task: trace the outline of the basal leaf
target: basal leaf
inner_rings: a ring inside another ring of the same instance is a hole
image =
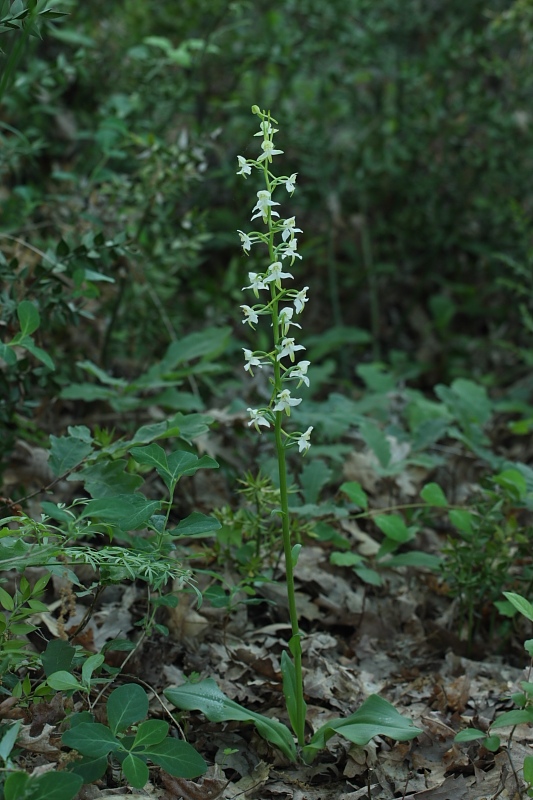
[[[360,746],[364,746],[375,736],[386,736],[399,741],[408,741],[424,731],[413,725],[412,721],[404,717],[387,701],[377,695],[370,695],[356,712],[348,717],[330,721],[317,730],[308,745],[302,749],[305,762],[310,764],[318,752],[324,748],[327,741],[336,733],[343,736],[352,742]]]
[[[278,721],[248,710],[242,706],[226,697],[221,691],[213,679],[208,679],[195,683],[188,683],[176,688],[167,689],[164,693],[167,698],[179,708],[186,710],[200,710],[210,721],[219,722],[231,720],[236,720],[253,723],[262,737],[276,746],[293,762],[296,758],[296,751],[294,741],[288,728]]]

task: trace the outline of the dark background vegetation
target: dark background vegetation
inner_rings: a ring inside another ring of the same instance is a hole
[[[298,189],[290,207],[303,231],[298,246],[305,258],[299,272],[312,289],[305,321],[305,336],[328,333],[333,385],[353,385],[356,362],[381,359],[425,389],[458,376],[472,377],[497,388],[527,377],[531,361],[533,254],[531,237],[533,136],[531,113],[533,12],[531,2],[423,0],[285,0],[281,2],[202,0],[151,3],[66,1],[55,6],[69,15],[41,26],[42,37],[27,40],[4,91],[0,132],[2,325],[7,335],[16,329],[16,304],[25,298],[37,303],[42,316],[37,342],[60,362],[55,374],[30,362],[19,362],[16,383],[2,378],[2,424],[13,427],[80,375],[75,362],[87,358],[114,376],[132,378],[160,356],[169,341],[211,324],[229,324],[235,331],[234,352],[245,343],[237,308],[246,270],[254,268],[254,255],[244,260],[235,230],[246,229],[257,187],[236,176],[236,155],[252,156],[253,102],[270,109],[279,122],[284,171],[298,171]],[[16,30],[3,34],[4,69],[21,36]]]

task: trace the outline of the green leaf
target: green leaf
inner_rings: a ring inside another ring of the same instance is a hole
[[[49,465],[56,476],[62,475],[75,467],[83,461],[92,451],[92,446],[78,438],[70,436],[58,437],[50,434],[50,450]]]
[[[150,518],[160,507],[160,501],[154,500],[148,500],[142,494],[136,493],[129,495],[125,495],[91,500],[84,507],[80,515],[80,519],[91,517],[115,525],[124,531],[134,530],[144,527]]]
[[[483,743],[486,749],[492,752],[496,752],[500,747],[500,739],[497,735],[492,735],[487,737]]]
[[[42,664],[46,677],[50,677],[53,673],[62,672],[69,672],[76,650],[74,646],[70,645],[67,641],[60,639],[56,639],[48,642],[47,646],[41,657],[42,659]]]
[[[121,744],[108,727],[100,723],[95,723],[83,722],[63,733],[62,740],[64,744],[78,751],[83,755],[89,756],[94,759],[98,759],[114,751],[121,749]]]
[[[298,543],[293,546],[291,552],[291,556],[292,566],[294,569],[297,565],[299,557],[300,552],[302,548],[302,545]]]
[[[179,365],[199,357],[217,355],[226,348],[231,328],[227,327],[221,328],[212,327],[199,332],[192,333],[177,341],[170,344],[160,364],[156,366],[159,374],[172,371]]]
[[[177,526],[169,532],[172,536],[196,536],[217,530],[221,528],[220,522],[213,517],[199,512],[194,512],[187,517],[179,522]]]
[[[385,435],[374,422],[365,420],[360,426],[360,433],[366,443],[378,459],[381,467],[385,468],[390,464],[391,456],[390,445]]]
[[[37,330],[40,324],[40,316],[38,310],[32,302],[28,301],[23,301],[18,304],[17,313],[22,334],[27,337]]]
[[[122,770],[125,777],[129,784],[135,788],[140,789],[145,786],[149,779],[149,771],[146,763],[136,756],[130,753],[126,757],[122,763]]]
[[[65,670],[60,670],[53,673],[47,678],[47,684],[56,691],[77,691],[79,690],[84,691],[83,685],[79,683],[75,677]]]
[[[143,746],[145,749],[147,746],[157,744],[164,740],[168,734],[169,728],[169,724],[161,720],[148,720],[139,724],[132,747],[132,749]]]
[[[6,731],[0,741],[0,759],[5,763],[8,759],[15,745],[22,722],[20,720],[9,725]]]
[[[128,384],[126,380],[122,378],[115,378],[111,376],[92,362],[88,360],[77,362],[77,366],[97,378],[98,381],[103,384],[118,389],[122,389],[126,388]]]
[[[73,763],[68,769],[73,773],[82,777],[83,783],[91,783],[102,777],[105,773],[108,767],[108,755],[106,754],[97,758],[85,756]]]
[[[4,789],[4,800],[19,800],[26,797],[26,788],[28,787],[30,780],[28,773],[20,771],[10,773],[6,778],[3,789]]]
[[[126,472],[127,462],[124,458],[113,461],[109,460],[101,461],[85,467],[76,474],[76,478],[84,482],[86,491],[95,499],[132,494],[143,484],[143,478],[139,475]]]
[[[366,509],[368,508],[368,498],[360,483],[354,481],[343,483],[340,487],[340,491],[344,492],[353,503],[361,508]]]
[[[335,565],[340,566],[349,567],[358,565],[364,562],[364,558],[356,553],[350,552],[336,552],[331,553],[330,558],[330,562]]]
[[[154,443],[143,447],[135,447],[130,450],[131,457],[139,464],[152,466],[157,469],[160,475],[165,474],[169,475],[169,470],[166,452],[162,447]]]
[[[171,477],[174,482],[184,475],[190,476],[195,474],[201,468],[217,468],[218,464],[215,460],[207,456],[203,456],[199,459],[193,454],[183,451],[174,451],[168,455],[168,466]]]
[[[412,721],[401,716],[389,702],[374,694],[369,696],[355,713],[344,719],[332,720],[318,729],[311,739],[308,745],[303,748],[303,756],[306,763],[311,763],[317,753],[325,747],[327,741],[336,733],[346,738],[350,741],[360,746],[364,746],[375,736],[387,736],[398,741],[407,741],[424,732],[413,725]]]
[[[296,750],[293,738],[288,728],[280,722],[248,710],[225,696],[214,681],[209,678],[197,683],[188,683],[176,688],[167,689],[164,693],[167,698],[179,708],[186,710],[200,710],[210,721],[219,722],[234,720],[253,723],[262,737],[276,746],[292,761],[296,761]]]
[[[105,659],[105,656],[101,654],[94,654],[85,661],[82,666],[82,682],[88,687],[90,687],[91,679],[94,672],[96,670],[102,665]]]
[[[14,366],[17,362],[17,357],[13,349],[8,345],[0,342],[0,359],[4,360],[8,366]]]
[[[412,551],[405,553],[401,553],[390,558],[384,559],[379,562],[380,567],[390,568],[404,566],[421,567],[436,570],[442,566],[442,558],[434,555],[419,551]]]
[[[507,469],[494,476],[492,480],[507,491],[515,500],[523,500],[527,494],[527,485],[526,480],[522,473],[515,469]]]
[[[102,400],[111,400],[117,397],[117,390],[88,383],[73,383],[64,387],[61,391],[59,396],[63,399],[76,400],[81,400],[84,402],[90,402]]]
[[[446,497],[440,486],[436,483],[429,483],[424,486],[420,493],[421,498],[430,506],[441,507],[445,507],[449,504]]]
[[[170,422],[179,427],[179,437],[190,444],[196,438],[205,434],[209,431],[209,426],[213,423],[213,418],[203,414],[192,414],[184,415],[178,412]]]
[[[487,738],[487,733],[481,730],[473,728],[469,728],[458,732],[454,738],[454,742],[464,742]]]
[[[5,610],[10,611],[14,611],[14,601],[11,595],[7,591],[0,587],[0,603]]]
[[[503,592],[504,595],[509,602],[525,617],[529,620],[533,622],[533,605],[520,595],[510,592]]]
[[[473,531],[472,524],[473,526],[473,515],[468,511],[460,509],[455,509],[448,512],[448,515],[451,523],[460,531],[468,535],[471,535]]]
[[[53,361],[49,355],[41,348],[36,345],[31,338],[26,338],[19,343],[23,346],[36,358],[46,365],[46,367],[52,371],[55,370],[55,365]]]
[[[300,475],[300,481],[302,488],[305,504],[313,504],[318,502],[319,496],[321,491],[331,478],[333,472],[322,459],[315,458],[314,460],[305,463]]]
[[[81,777],[73,773],[65,772],[52,771],[30,779],[29,786],[26,792],[30,793],[25,795],[33,800],[72,800],[78,793],[81,788],[83,781]]]
[[[296,733],[298,729],[298,721],[296,699],[297,688],[295,666],[287,651],[283,651],[281,658],[281,668],[283,684],[283,691],[290,720],[293,731]]]
[[[495,719],[491,725],[491,730],[498,728],[523,724],[529,724],[533,723],[533,708],[526,709],[514,710],[502,714]]]
[[[533,784],[533,756],[525,756],[523,764],[523,776],[525,781],[529,784]]]
[[[207,769],[207,764],[197,751],[189,743],[176,739],[168,738],[160,743],[152,746],[145,751],[144,755],[152,761],[160,766],[171,775],[175,777],[181,777],[189,780],[197,777],[205,773]]]
[[[374,521],[381,531],[389,538],[398,543],[403,543],[408,541],[413,538],[414,534],[410,529],[408,529],[401,517],[395,514],[391,514],[389,515],[377,515],[374,517]]]
[[[126,684],[119,687],[112,692],[107,702],[107,712],[109,725],[113,733],[124,731],[133,724],[142,720],[148,715],[148,699],[145,691],[138,684]]]
[[[175,451],[167,455],[159,445],[154,443],[145,447],[132,448],[130,452],[135,461],[140,464],[154,466],[169,490],[183,475],[193,475],[199,468],[213,468],[218,467],[218,463],[206,455],[199,459],[195,454],[184,451]]]

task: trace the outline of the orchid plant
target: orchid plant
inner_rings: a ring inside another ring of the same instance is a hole
[[[282,218],[276,208],[282,205],[272,197],[277,188],[284,187],[290,197],[295,191],[297,173],[276,178],[272,166],[274,157],[284,154],[274,144],[277,121],[254,105],[251,112],[260,118],[260,130],[254,135],[261,138],[261,152],[255,160],[238,156],[238,174],[246,178],[256,169],[262,173],[265,187],[257,191],[257,201],[252,210],[252,220],[260,219],[266,229],[259,231],[238,231],[244,253],[248,255],[254,245],[263,244],[268,251],[263,272],[248,272],[248,283],[242,290],[252,292],[256,302],[240,305],[244,318],[242,322],[254,331],[263,315],[271,322],[272,348],[268,351],[244,349],[244,370],[253,376],[253,369],[266,369],[270,371],[271,395],[267,406],[248,409],[250,426],[260,434],[265,430],[273,430],[278,466],[281,522],[291,633],[287,651],[283,652],[281,662],[283,689],[289,719],[297,741],[298,750],[289,728],[276,720],[248,710],[225,696],[212,679],[168,689],[164,695],[180,709],[202,711],[210,721],[240,720],[254,723],[259,733],[276,746],[293,762],[299,757],[309,764],[336,732],[358,745],[367,744],[373,736],[384,735],[403,741],[414,738],[421,731],[400,715],[392,705],[376,695],[370,695],[355,713],[346,718],[330,720],[316,731],[307,743],[305,737],[306,711],[302,665],[301,631],[297,612],[294,573],[301,545],[291,543],[286,460],[287,449],[296,447],[303,457],[311,446],[312,425],[304,431],[289,432],[285,427],[293,409],[303,401],[291,393],[303,385],[310,386],[308,371],[310,361],[303,359],[296,361],[296,355],[305,349],[291,334],[291,328],[302,329],[296,320],[302,313],[308,300],[308,287],[294,288],[285,282],[295,280],[289,269],[299,260],[297,233],[302,233],[294,217]]]
[[[287,286],[285,282],[295,280],[283,263],[288,259],[291,269],[296,259],[303,260],[297,249],[298,240],[295,235],[303,231],[296,226],[295,216],[283,219],[275,208],[281,204],[271,198],[276,188],[283,186],[291,197],[294,192],[297,173],[287,176],[276,177],[271,168],[274,157],[284,153],[274,146],[274,136],[279,130],[273,126],[279,123],[254,105],[252,112],[260,117],[260,130],[254,135],[262,138],[261,148],[263,152],[254,160],[238,156],[239,174],[246,178],[254,169],[262,172],[265,188],[257,191],[257,202],[252,211],[251,221],[261,218],[267,231],[239,232],[244,252],[248,255],[253,244],[260,243],[267,248],[269,265],[263,273],[248,272],[249,285],[244,287],[242,291],[252,291],[257,301],[252,306],[241,304],[244,316],[243,323],[254,329],[261,315],[270,319],[273,336],[272,349],[268,352],[243,349],[245,361],[244,369],[253,375],[252,368],[270,367],[271,396],[269,406],[262,408],[247,408],[251,418],[248,424],[261,433],[261,428],[273,428],[277,454],[280,496],[280,509],[291,632],[289,647],[292,658],[285,652],[282,657],[283,688],[290,720],[300,746],[304,746],[306,708],[303,691],[301,638],[296,603],[294,576],[300,545],[292,547],[289,514],[286,457],[286,450],[296,444],[301,454],[305,454],[311,446],[312,425],[304,432],[288,433],[284,427],[285,420],[291,415],[291,408],[298,406],[303,399],[291,396],[291,388],[296,382],[296,391],[303,383],[309,387],[308,369],[310,362],[306,360],[295,361],[295,354],[306,349],[291,336],[291,327],[302,328],[293,318],[301,314],[308,300],[306,286],[300,290]]]

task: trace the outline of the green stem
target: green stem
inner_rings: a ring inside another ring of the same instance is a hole
[[[275,427],[275,436],[278,464],[283,544],[286,568],[286,585],[291,627],[291,650],[294,660],[295,673],[296,733],[299,745],[303,746],[305,742],[305,708],[303,692],[302,657],[298,615],[296,603],[290,527],[285,450],[282,435],[282,412],[276,412]],[[279,373],[279,366],[275,372]]]

